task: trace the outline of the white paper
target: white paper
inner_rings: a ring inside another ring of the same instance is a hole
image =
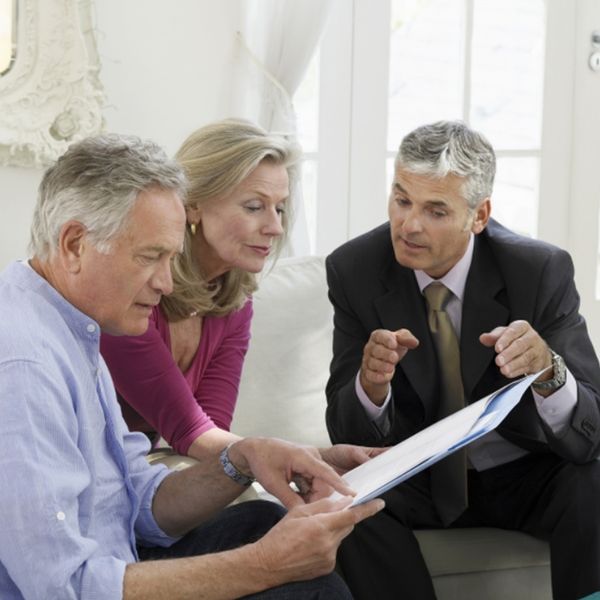
[[[495,392],[435,423],[365,463],[346,473],[343,478],[356,493],[352,506],[377,497],[391,488],[497,427],[519,401],[525,391],[542,371],[511,382]],[[331,498],[341,497],[335,491]]]

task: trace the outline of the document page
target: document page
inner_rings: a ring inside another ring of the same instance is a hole
[[[539,375],[541,371],[512,382],[493,393],[439,421],[347,473],[343,477],[353,490],[357,492],[352,505],[360,504],[378,496],[398,484],[497,427],[519,401],[524,392]],[[331,497],[340,497],[336,491]]]

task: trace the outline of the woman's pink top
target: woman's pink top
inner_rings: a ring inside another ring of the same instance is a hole
[[[168,322],[160,307],[154,307],[147,332],[140,336],[113,336],[105,334],[101,335],[101,352],[108,366],[120,398],[124,417],[130,429],[140,431],[157,431],[179,454],[186,455],[191,443],[200,435],[215,426],[229,431],[237,398],[242,366],[249,342],[253,303],[249,299],[241,309],[223,317],[204,317],[200,343],[194,359],[185,373],[181,372],[172,355]]]

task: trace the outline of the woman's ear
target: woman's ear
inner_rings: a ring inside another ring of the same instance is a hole
[[[196,225],[200,222],[201,218],[201,210],[197,204],[194,204],[186,206],[186,216],[188,224],[196,224]]]
[[[66,270],[71,273],[78,273],[81,267],[81,260],[85,247],[85,237],[87,233],[87,228],[79,221],[72,220],[65,223],[61,228],[59,233],[58,252],[58,256]]]
[[[482,232],[486,227],[490,217],[491,211],[491,199],[488,197],[481,201],[475,209],[474,219],[472,223],[471,230],[474,234],[478,234]]]

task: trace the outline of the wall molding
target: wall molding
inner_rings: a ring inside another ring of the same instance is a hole
[[[17,50],[14,65],[0,80],[0,164],[33,167],[45,167],[61,155],[71,143],[98,132],[103,128],[102,108],[104,96],[99,76],[100,65],[92,27],[92,10],[90,1],[66,0],[18,0],[18,15]]]

